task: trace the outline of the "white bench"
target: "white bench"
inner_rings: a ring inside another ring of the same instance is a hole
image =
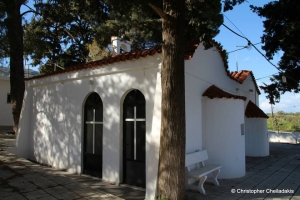
[[[204,161],[208,159],[207,151],[205,150],[201,150],[203,151],[197,151],[193,153],[188,154],[187,153],[185,158],[186,176],[185,180],[186,184],[186,189],[198,190],[200,193],[205,194],[205,189],[204,191],[203,185],[207,178],[207,175],[211,173],[213,174],[212,179],[212,183],[213,181],[214,185],[219,185],[219,183],[217,179],[217,177],[220,172],[220,170],[221,166],[212,164],[213,165],[204,165]],[[198,186],[194,184],[198,181],[199,180]]]

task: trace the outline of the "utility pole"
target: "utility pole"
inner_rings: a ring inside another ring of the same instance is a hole
[[[271,107],[272,119],[272,128],[274,128],[274,120],[273,107],[271,103],[270,102]]]

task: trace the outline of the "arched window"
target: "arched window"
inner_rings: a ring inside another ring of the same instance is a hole
[[[146,152],[145,148],[146,140],[146,127],[145,112],[146,108],[144,95],[138,90],[133,90],[128,93],[124,100],[123,105],[123,177],[124,183],[141,187],[145,187],[145,182],[146,178],[145,171],[145,164]]]
[[[95,92],[90,94],[86,101],[84,108],[84,146],[83,151],[84,149],[83,166],[83,173],[90,174],[95,176],[102,177],[102,161],[103,127],[103,104],[101,99],[99,95]]]

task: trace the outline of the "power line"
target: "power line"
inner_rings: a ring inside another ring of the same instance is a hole
[[[237,49],[226,53],[229,53],[227,54],[231,53],[244,49],[249,47],[247,46],[242,47],[244,48]],[[257,45],[262,43],[263,42],[259,42],[252,45]]]
[[[264,79],[265,78],[273,76],[279,73],[275,73],[275,74],[270,75],[259,78],[255,79],[256,80]]]
[[[279,71],[283,73],[284,73],[284,72],[270,61],[264,54],[260,52],[254,44],[252,44],[252,42],[247,38],[237,33],[231,29],[223,23],[222,25],[233,33],[240,37],[245,39],[246,41],[247,39],[248,45],[249,45],[253,46],[255,50],[259,53],[273,66]]]
[[[246,39],[248,43],[248,47],[249,45],[253,46],[256,51],[262,56],[273,66],[280,72],[282,73],[286,73],[283,71],[269,60],[261,51],[260,52],[258,48],[257,50],[257,47],[253,44],[252,43],[249,39],[243,36],[242,36],[231,29],[223,23],[222,25],[233,33],[242,38]],[[292,80],[296,82],[298,82],[295,79],[290,76],[287,75],[285,76]]]
[[[224,14],[222,15],[226,17],[225,18],[238,30],[244,37],[246,37],[234,23]]]
[[[246,39],[248,42],[249,40],[247,38],[237,33],[230,28],[228,26],[223,23],[222,25],[229,30],[240,37]]]

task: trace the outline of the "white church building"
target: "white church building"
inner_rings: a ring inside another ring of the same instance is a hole
[[[100,177],[105,181],[118,184],[124,183],[146,188],[146,194],[145,199],[154,199],[156,188],[161,119],[161,65],[162,61],[161,46],[141,51],[130,51],[130,43],[122,42],[116,37],[112,37],[117,52],[112,56],[101,60],[75,66],[65,70],[26,79],[26,87],[17,140],[15,148],[10,150],[19,156],[61,169],[80,174],[84,173]],[[225,54],[216,42],[213,48],[205,50],[203,45],[198,41],[194,41],[186,45],[185,58],[186,138],[186,153],[206,149],[209,156],[207,163],[213,163],[222,165],[219,177],[224,179],[241,177],[245,175],[245,156],[269,156],[269,146],[267,134],[267,117],[259,107],[258,97],[260,93],[252,72],[245,70],[229,73]],[[118,53],[121,46],[125,53]]]
[[[11,102],[10,95],[10,78],[6,76],[1,76],[0,74],[0,126],[9,126],[9,127],[13,125],[13,119]]]

